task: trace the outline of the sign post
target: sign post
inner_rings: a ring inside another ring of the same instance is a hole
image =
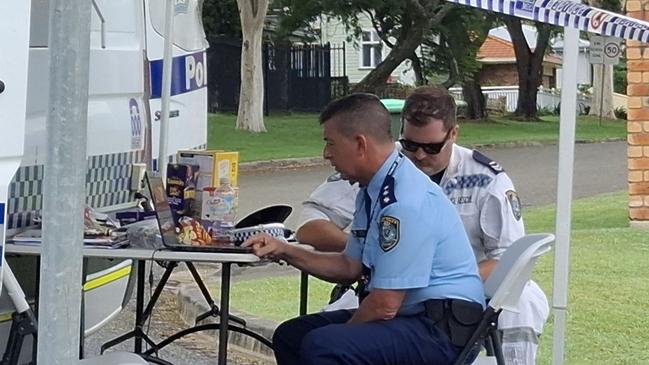
[[[593,35],[591,35],[590,39],[589,60],[591,64],[597,64],[602,66],[602,83],[600,92],[599,111],[599,125],[601,128],[602,122],[602,107],[604,88],[604,84],[606,77],[606,73],[607,65],[615,65],[619,63],[619,57],[621,53],[620,40],[615,37],[608,37]]]

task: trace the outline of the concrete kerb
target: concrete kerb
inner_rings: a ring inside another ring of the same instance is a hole
[[[177,298],[178,312],[182,319],[189,325],[198,325],[212,323],[218,323],[218,318],[210,317],[195,324],[195,318],[211,309],[203,297],[199,289],[192,285],[188,284],[182,284],[178,291]],[[272,363],[274,359],[272,350],[258,341],[250,337],[234,331],[229,331],[228,340],[228,345],[230,349],[237,351],[256,358],[260,360],[264,363]],[[270,340],[274,331],[278,324],[277,322],[248,314],[241,313],[231,308],[231,314],[245,318],[247,329],[259,334]],[[204,332],[208,335],[218,340],[218,329]]]
[[[209,306],[188,270],[180,268],[172,274],[167,289],[176,290],[176,302],[177,310],[182,320],[190,326],[218,322],[218,318],[210,317],[196,324],[195,319],[200,315],[210,310]],[[230,330],[228,341],[231,350],[244,357],[251,360],[255,364],[275,364],[272,350],[253,338]],[[285,265],[279,265],[272,263],[260,263],[241,267],[236,265],[232,267],[232,286],[238,281],[279,276],[292,276],[299,281],[299,271],[292,267]],[[246,320],[246,329],[261,335],[270,341],[275,329],[279,324],[278,322],[250,314],[241,312],[231,307],[230,313]],[[194,264],[207,288],[213,288],[218,285],[221,276],[219,264]],[[218,330],[201,332],[218,341]],[[218,293],[212,293],[214,302],[219,305]]]
[[[324,166],[329,165],[329,162],[321,157],[308,157],[304,158],[292,158],[275,160],[261,161],[245,162],[239,164],[239,172],[254,172],[283,169],[293,169],[313,167]]]
[[[258,172],[272,170],[293,169],[315,167],[329,165],[329,162],[320,157],[306,157],[304,158],[293,158],[263,161],[244,162],[239,164],[239,171],[244,173],[249,172]],[[462,144],[463,146],[476,149],[495,148],[504,148],[531,147],[549,145],[556,145],[558,141],[550,141],[548,142],[513,142],[501,143],[479,144]],[[608,138],[603,140],[579,139],[574,142],[582,144],[585,143],[600,143],[626,141],[626,138]]]

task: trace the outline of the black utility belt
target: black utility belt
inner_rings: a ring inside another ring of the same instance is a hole
[[[455,346],[464,347],[479,324],[483,315],[483,309],[481,304],[459,299],[431,299],[424,302],[426,316],[435,322],[436,327],[446,334]]]

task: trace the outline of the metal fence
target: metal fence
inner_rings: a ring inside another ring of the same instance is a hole
[[[265,94],[264,103],[265,112],[274,111],[300,111],[319,112],[332,98],[348,94],[349,85],[345,72],[344,64],[331,64],[332,60],[344,59],[344,47],[332,47],[328,44],[322,45],[288,45],[284,46],[265,44],[263,49],[264,83]],[[240,84],[240,62],[241,40],[221,38],[209,41],[211,45],[208,51],[208,100],[210,111],[235,111],[238,107]],[[333,52],[337,57],[332,57]]]
[[[482,91],[486,99],[491,100],[505,100],[505,108],[507,112],[515,112],[518,100],[518,86],[490,86],[488,87],[482,87]],[[561,97],[560,93],[554,92],[547,90],[539,89],[537,96],[537,108],[542,109],[553,110],[559,106]],[[578,95],[577,100],[578,113],[585,113],[591,106],[591,101],[590,96]],[[462,100],[462,89],[458,87],[448,89],[457,99]]]

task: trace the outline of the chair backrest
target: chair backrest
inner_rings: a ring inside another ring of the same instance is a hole
[[[548,233],[527,235],[515,241],[504,253],[500,258],[499,262],[485,282],[485,293],[489,301],[489,306],[495,310],[505,309],[515,311],[522,292],[524,287],[530,278],[534,266],[538,257],[546,253],[550,250],[555,239],[555,235]]]

